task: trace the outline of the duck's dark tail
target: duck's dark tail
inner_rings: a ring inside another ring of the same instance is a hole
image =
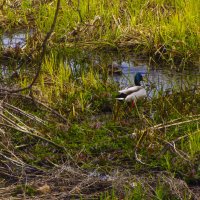
[[[121,101],[124,100],[127,96],[127,95],[123,93],[121,93],[114,98]]]

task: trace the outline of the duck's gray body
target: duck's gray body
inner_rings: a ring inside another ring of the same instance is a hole
[[[136,86],[128,88],[127,88],[119,91],[120,94],[124,94],[126,96],[117,98],[119,100],[125,100],[126,102],[130,102],[134,101],[134,102],[138,100],[139,99],[145,98],[147,95],[147,93],[145,89],[141,86]]]
[[[135,76],[135,81],[134,79],[135,85],[135,86],[127,88],[124,89],[119,91],[120,94],[118,95],[116,99],[121,100],[125,100],[127,102],[135,102],[139,99],[145,98],[147,95],[147,93],[144,87],[142,87],[140,83],[143,79],[142,75],[140,74],[142,73],[137,73]]]

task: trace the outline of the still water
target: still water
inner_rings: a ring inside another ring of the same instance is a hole
[[[138,61],[136,66],[134,62],[126,60],[121,62],[122,75],[118,76],[114,76],[114,79],[118,82],[119,82],[121,88],[126,87],[130,85],[134,85],[134,76],[137,72],[141,72],[143,74],[145,81],[150,87],[146,87],[149,88],[149,95],[152,96],[160,91],[162,92],[166,91],[171,93],[174,90],[178,91],[183,90],[188,90],[195,89],[200,86],[200,67],[192,69],[193,70],[184,70],[180,72],[178,72],[174,69],[160,68],[155,68],[146,64],[149,62],[142,61]]]
[[[14,48],[18,46],[21,48],[23,48],[26,44],[26,42],[29,36],[30,37],[33,33],[33,31],[31,30],[29,31],[21,31],[17,32],[14,34],[7,33],[3,34],[3,35],[1,39],[1,43],[4,48],[10,48],[8,47]]]

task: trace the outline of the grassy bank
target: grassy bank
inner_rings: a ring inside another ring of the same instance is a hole
[[[174,0],[167,1],[165,0],[158,0],[144,1],[138,0],[134,2],[130,0],[122,1],[118,0],[106,1],[108,0],[96,1],[91,0],[83,1],[63,1],[61,3],[61,8],[59,12],[59,18],[57,22],[55,32],[52,38],[52,42],[51,49],[54,46],[65,48],[67,46],[79,46],[83,48],[102,48],[127,49],[140,55],[149,55],[154,59],[162,59],[172,64],[176,63],[183,64],[188,61],[199,62],[200,32],[200,16],[199,18],[200,3],[193,0],[186,1]],[[34,39],[35,43],[40,42],[41,36],[49,30],[52,22],[56,5],[56,1],[31,1],[24,0],[12,2],[2,2],[1,17],[1,29],[9,31],[13,28],[33,28],[36,32]]]
[[[68,62],[63,57],[52,55],[45,58],[39,78],[31,91],[25,91],[21,94],[9,94],[5,100],[5,93],[0,92],[3,99],[2,112],[1,159],[1,173],[5,183],[10,185],[3,190],[2,197],[8,198],[7,194],[17,198],[24,196],[28,199],[35,197],[49,199],[53,196],[73,198],[78,198],[125,199],[197,199],[198,192],[194,189],[198,189],[200,174],[199,168],[200,134],[199,130],[200,112],[200,98],[199,89],[175,91],[171,95],[161,92],[150,100],[138,102],[137,106],[133,109],[130,105],[116,101],[114,97],[119,87],[110,76],[108,68],[103,66],[98,70],[92,61],[86,64],[84,53],[82,58],[81,54],[73,61],[77,63],[72,65],[72,61]],[[26,86],[30,80],[29,74],[17,77],[16,83]],[[22,168],[28,179],[27,183],[21,173]],[[5,190],[11,190],[10,194]],[[14,181],[15,185],[11,185]]]

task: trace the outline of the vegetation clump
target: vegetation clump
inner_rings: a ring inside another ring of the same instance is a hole
[[[77,47],[94,49],[126,49],[140,55],[152,56],[152,60],[163,60],[175,66],[184,64],[190,62],[194,63],[199,61],[199,51],[200,41],[199,32],[200,22],[199,17],[200,3],[193,0],[185,1],[175,0],[157,0],[147,1],[139,0],[135,1],[129,0],[122,1],[118,0],[107,1],[103,0],[97,1],[81,1],[77,0],[63,1],[61,0],[59,12],[54,34],[51,39],[51,48],[58,48],[62,47],[64,52],[65,47]],[[33,37],[34,44],[27,45],[26,51],[41,42],[41,38],[50,28],[54,17],[54,13],[57,1],[37,1],[17,0],[15,1],[2,1],[0,13],[1,15],[1,32],[20,28],[33,29],[35,33]]]

